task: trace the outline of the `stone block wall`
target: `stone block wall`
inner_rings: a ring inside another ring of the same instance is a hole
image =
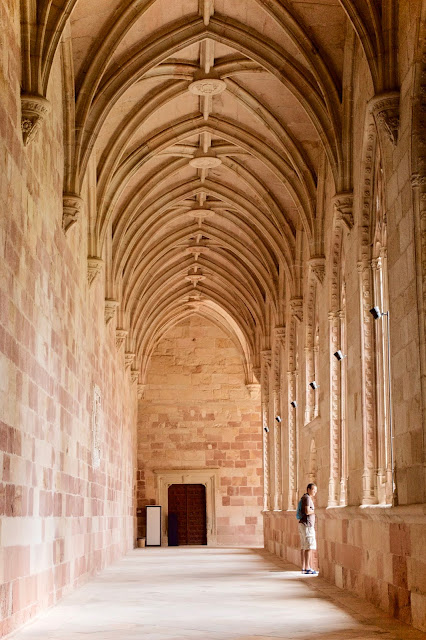
[[[422,630],[426,630],[426,551],[424,541],[424,506],[419,505],[411,507],[382,508],[370,507],[348,507],[341,509],[318,509],[317,538],[318,551],[316,560],[321,576],[342,588],[364,598],[397,618]],[[300,565],[299,539],[294,511],[281,514],[267,513],[265,519],[265,535],[268,539],[267,548],[277,555],[295,564]]]
[[[103,283],[100,279],[89,291],[87,279],[87,225],[78,225],[65,236],[62,227],[62,174],[63,164],[61,74],[60,55],[56,56],[48,97],[52,105],[52,114],[30,146],[23,147],[20,131],[19,2],[0,5],[0,26],[7,43],[2,49],[0,64],[0,136],[1,140],[0,205],[0,636],[8,633],[47,607],[134,545],[134,451],[136,391],[124,366],[124,355],[116,350],[114,322],[105,327]],[[92,415],[95,385],[99,390],[100,406],[98,425],[99,467],[93,468]]]
[[[167,332],[156,348],[149,365],[144,399],[139,402],[138,423],[138,507],[143,509],[146,504],[157,504],[158,488],[154,470],[187,469],[217,469],[216,521],[217,527],[217,544],[222,545],[262,545],[263,523],[261,513],[263,501],[262,476],[262,438],[259,401],[251,398],[246,387],[241,357],[232,341],[221,328],[195,314]],[[139,523],[139,535],[143,536],[143,516]]]

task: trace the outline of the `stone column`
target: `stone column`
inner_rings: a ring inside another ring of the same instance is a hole
[[[288,382],[288,444],[289,456],[288,471],[289,489],[287,501],[287,509],[296,509],[298,488],[297,483],[297,460],[298,456],[297,435],[297,407],[292,407],[291,402],[296,402],[297,396],[297,371],[293,370],[287,372]]]
[[[346,396],[347,392],[346,375],[346,360],[340,362],[340,450],[340,492],[339,505],[344,507],[347,503],[347,444],[346,421]],[[346,328],[345,315],[344,311],[338,311],[339,318],[340,340],[340,348],[346,347]]]
[[[328,316],[329,320],[330,362],[330,465],[329,484],[328,507],[337,506],[338,502],[339,462],[340,455],[339,454],[341,444],[340,440],[341,394],[340,362],[332,355],[341,347],[339,343],[340,337],[339,325],[340,323],[338,312],[330,312]]]
[[[282,510],[283,501],[282,488],[282,475],[283,471],[282,466],[282,424],[274,420],[274,500],[273,502],[274,510]],[[273,394],[274,418],[281,415],[281,349],[285,340],[285,327],[276,327],[274,334],[275,339],[274,360],[274,383]]]
[[[362,412],[363,462],[362,487],[362,504],[373,504],[377,502],[375,489],[376,449],[376,413],[375,390],[374,353],[373,319],[369,311],[373,305],[373,300],[371,282],[371,269],[368,261],[358,262],[361,326],[361,352],[362,374]]]
[[[262,351],[262,396],[261,401],[262,417],[263,449],[264,501],[263,509],[266,511],[270,510],[271,501],[270,496],[270,476],[271,472],[270,465],[270,431],[269,408],[269,392],[270,380],[271,358],[271,350]]]

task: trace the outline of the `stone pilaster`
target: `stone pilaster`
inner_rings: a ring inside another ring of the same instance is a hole
[[[362,504],[376,504],[375,485],[376,414],[375,389],[374,335],[373,320],[369,311],[373,304],[371,273],[371,268],[368,261],[363,261],[358,264],[360,300],[362,381],[363,445]]]
[[[271,358],[271,350],[265,350],[261,352],[262,360],[262,400],[261,404],[262,414],[263,442],[263,461],[264,483],[264,502],[263,507],[265,511],[270,509],[270,451],[270,442],[269,433],[270,429],[269,420],[269,390],[270,380]]]

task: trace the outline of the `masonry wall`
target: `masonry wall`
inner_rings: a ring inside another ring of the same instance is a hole
[[[138,423],[138,507],[142,509],[148,504],[158,504],[158,485],[154,470],[195,469],[217,469],[218,479],[216,501],[217,543],[221,545],[258,545],[263,543],[262,500],[262,441],[259,400],[251,399],[246,387],[241,357],[233,343],[224,331],[214,324],[198,316],[194,315],[167,332],[158,345],[149,364],[144,399],[139,402]],[[143,534],[144,519],[142,515],[139,522],[139,535]]]
[[[309,481],[317,482],[317,562],[322,576],[344,589],[354,592],[407,623],[426,632],[426,553],[423,541],[426,521],[425,488],[425,398],[421,390],[422,334],[424,320],[418,300],[422,293],[424,270],[416,241],[414,199],[415,176],[411,176],[411,167],[417,160],[411,156],[421,132],[412,129],[412,112],[420,105],[414,84],[415,73],[419,73],[420,50],[416,50],[420,32],[420,3],[399,2],[399,72],[401,84],[398,142],[395,146],[375,124],[369,107],[374,91],[360,44],[356,44],[351,70],[353,81],[351,97],[353,109],[351,120],[353,147],[353,228],[343,228],[339,257],[345,283],[346,359],[338,364],[337,377],[346,366],[347,390],[333,392],[335,371],[331,336],[334,318],[342,313],[342,306],[333,305],[333,252],[337,237],[335,212],[333,206],[334,185],[328,175],[323,202],[327,243],[325,247],[326,268],[323,282],[319,286],[319,362],[318,373],[319,415],[311,422],[304,420],[308,381],[304,367],[305,342],[309,313],[309,250],[306,246],[303,271],[303,316],[298,324],[299,352],[297,427],[298,458],[296,471],[298,495],[302,495]],[[373,375],[367,379],[362,368],[372,354],[365,346],[370,338],[374,349],[375,329],[367,309],[380,302],[373,296],[374,261],[365,257],[374,240],[365,218],[374,188],[374,174],[371,168],[376,144],[380,145],[387,233],[386,257],[389,283],[389,308],[390,328],[392,401],[396,492],[394,499],[380,500],[379,490],[370,491],[369,468],[376,474],[379,465],[378,442],[383,419],[378,412],[375,395],[383,381],[374,361]],[[300,565],[299,539],[294,509],[280,512],[270,510],[264,513],[266,547],[281,557]],[[341,478],[346,484],[346,494],[337,505],[331,496],[333,457],[340,463],[343,451],[346,466]],[[345,417],[344,439],[332,431],[333,420],[343,409]],[[289,460],[287,424],[283,424],[284,459]],[[285,379],[281,391],[282,403],[289,404]],[[368,430],[368,421],[372,416],[375,429]],[[363,280],[366,270],[372,277]]]
[[[56,58],[48,94],[53,109],[37,138],[28,148],[23,147],[20,129],[19,3],[11,2],[0,5],[0,26],[3,42],[0,64],[0,306],[0,635],[8,633],[57,600],[133,546],[134,534],[133,494],[136,391],[124,367],[123,354],[116,351],[114,322],[105,327],[102,278],[89,290],[87,280],[87,228],[84,222],[65,236],[62,227],[62,88],[60,57]],[[93,469],[92,442],[92,411],[95,384],[100,390],[99,436],[100,466]]]

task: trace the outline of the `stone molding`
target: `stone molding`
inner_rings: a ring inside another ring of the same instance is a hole
[[[137,396],[138,400],[142,400],[144,397],[145,390],[146,388],[146,384],[140,383],[138,383],[137,388]]]
[[[261,385],[258,383],[250,383],[245,385],[249,394],[250,398],[256,400],[260,398]]]
[[[276,326],[274,329],[274,333],[275,339],[278,344],[283,347],[285,346],[286,331],[286,327],[284,326]]]
[[[96,385],[94,385],[93,390],[92,417],[92,465],[95,469],[100,467],[101,455],[101,439],[102,417],[102,401],[100,388]]]
[[[25,93],[21,95],[21,126],[24,146],[26,146],[33,140],[34,140],[43,121],[50,112],[51,106],[47,99],[39,95]]]
[[[118,352],[122,346],[123,345],[128,334],[128,331],[124,330],[125,329],[116,328],[116,348]]]
[[[128,352],[126,351],[124,355],[125,365],[125,369],[129,368],[132,364],[136,356],[137,355],[133,352]]]
[[[301,297],[294,297],[290,299],[290,309],[293,316],[301,323],[303,320],[303,298]]]
[[[87,260],[88,268],[87,273],[87,277],[89,288],[91,287],[94,281],[102,269],[103,263],[103,259],[93,256],[89,256]]]
[[[81,197],[75,194],[63,194],[63,208],[62,225],[65,235],[78,221],[82,212],[84,203]]]
[[[267,368],[269,368],[271,367],[272,359],[272,353],[270,349],[266,349],[266,350],[261,351],[262,360]]]
[[[255,378],[258,382],[260,385],[261,379],[261,367],[253,367],[252,370],[253,374]]]
[[[157,496],[157,504],[162,504],[162,545],[167,546],[168,542],[168,531],[167,527],[168,517],[168,489],[171,484],[204,484],[206,488],[207,546],[215,546],[217,539],[216,498],[216,493],[218,485],[218,478],[219,468],[192,469],[188,468],[186,469],[154,469],[153,472],[156,477]]]
[[[314,257],[309,260],[309,267],[311,271],[315,276],[319,284],[323,284],[325,276],[325,257]]]
[[[336,219],[339,222],[343,222],[349,231],[353,228],[354,224],[353,207],[353,201],[354,199],[353,192],[342,192],[338,193],[334,196],[332,201],[333,203]]]
[[[373,114],[377,128],[380,132],[384,133],[387,139],[395,146],[398,140],[398,134],[400,119],[400,95],[398,90],[386,93],[380,94],[372,98],[369,103],[370,110]]]
[[[104,312],[105,320],[105,324],[108,325],[114,317],[116,313],[117,307],[119,306],[119,302],[115,300],[111,299],[105,299],[105,308]]]
[[[133,383],[137,383],[139,378],[139,371],[136,369],[131,369],[130,374],[132,384]]]

